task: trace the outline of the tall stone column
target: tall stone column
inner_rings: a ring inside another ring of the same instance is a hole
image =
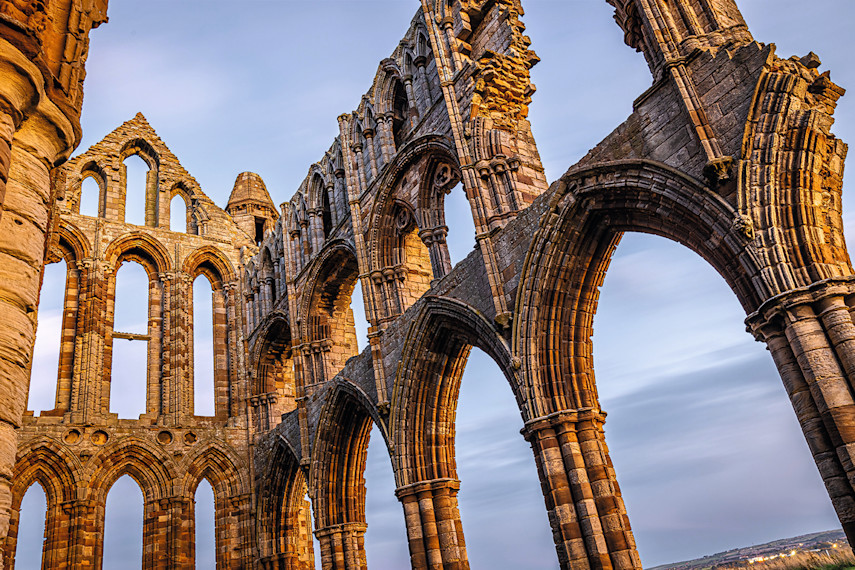
[[[757,339],[766,343],[776,364],[810,449],[847,538],[855,541],[855,419],[855,326],[848,301],[855,290],[855,285],[848,280],[824,282],[774,298],[749,317],[746,322]]]
[[[524,433],[533,450],[550,521],[556,541],[561,569],[580,567],[609,569],[614,568],[641,568],[641,564],[604,439],[603,429],[604,415],[592,410],[582,412],[566,411],[532,421],[527,424]]]
[[[397,489],[396,495],[403,505],[405,515],[412,568],[416,570],[468,570],[469,566],[457,498],[460,484],[458,480],[445,478],[411,484]]]
[[[49,221],[50,185],[48,160],[15,144],[12,148],[0,227],[0,313],[2,320],[0,327],[0,438],[0,536],[5,537],[8,531],[11,503],[10,479],[15,460],[17,442],[15,430],[19,425],[26,406],[32,353],[35,337],[40,281],[44,263],[45,239]],[[2,160],[2,148],[5,143],[0,142],[0,160]]]

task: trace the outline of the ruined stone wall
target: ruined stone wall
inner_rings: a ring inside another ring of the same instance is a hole
[[[377,426],[391,455],[414,568],[469,568],[457,499],[454,416],[460,379],[472,346],[479,347],[498,364],[517,400],[536,462],[561,567],[636,568],[641,565],[605,439],[593,365],[592,322],[611,255],[624,231],[649,232],[684,244],[712,264],[739,297],[754,335],[769,346],[843,528],[855,541],[855,433],[855,308],[855,281],[842,235],[841,192],[846,146],[830,133],[834,105],[844,91],[819,72],[816,55],[781,60],[771,47],[754,42],[733,0],[610,0],[628,45],[644,53],[654,84],[635,101],[633,115],[548,188],[526,115],[533,91],[528,72],[535,63],[519,0],[424,0],[408,30],[352,113],[339,116],[339,135],[278,213],[257,174],[240,175],[226,214],[211,202],[139,114],[90,150],[54,171],[51,201],[47,165],[68,155],[76,118],[50,135],[17,129],[21,103],[9,112],[5,138],[35,136],[40,143],[12,149],[0,236],[11,245],[10,274],[8,327],[0,329],[0,365],[12,369],[0,426],[0,455],[11,469],[11,430],[19,425],[32,344],[37,279],[43,261],[67,260],[68,275],[55,409],[22,421],[15,472],[0,481],[0,536],[7,515],[12,522],[3,553],[14,553],[18,508],[25,489],[38,480],[49,498],[45,559],[49,568],[99,564],[106,493],[119,475],[130,474],[145,494],[144,567],[172,568],[192,565],[193,492],[201,478],[210,479],[216,495],[218,567],[311,568],[309,496],[324,569],[366,568],[364,473],[370,428]],[[25,32],[5,31],[0,57],[31,59],[7,79],[52,74],[66,98],[54,106],[70,106],[86,49],[81,36],[55,35],[38,58],[24,48],[72,11],[0,0],[0,14],[12,15]],[[210,418],[193,414],[191,283],[201,273],[215,285],[216,413]],[[149,343],[146,412],[137,419],[119,419],[109,412],[112,344],[117,338]],[[116,271],[123,261],[141,262],[149,274],[149,325],[145,335],[112,330]],[[477,248],[452,268],[445,241],[444,195],[461,182],[475,222]],[[137,153],[149,166],[143,227],[125,224],[125,157]],[[370,343],[359,354],[350,299],[357,282],[362,287]],[[99,216],[79,215],[81,181],[91,176],[100,186]],[[178,194],[187,203],[186,233],[169,232],[169,203]],[[100,21],[96,5],[73,31]]]

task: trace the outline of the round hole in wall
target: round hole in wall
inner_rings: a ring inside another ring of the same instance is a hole
[[[157,435],[157,441],[162,445],[167,445],[173,442],[173,435],[168,430],[162,430]]]
[[[71,429],[63,436],[63,440],[66,444],[73,445],[79,441],[81,437],[81,433],[76,429]]]
[[[184,440],[187,445],[191,445],[195,444],[197,440],[197,436],[194,432],[190,431],[188,431],[184,436]]]
[[[91,434],[90,439],[93,444],[100,446],[104,445],[108,441],[109,437],[105,431],[101,430],[98,430]]]

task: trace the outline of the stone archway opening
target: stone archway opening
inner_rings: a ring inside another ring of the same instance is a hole
[[[606,273],[594,319],[594,367],[601,408],[609,414],[605,427],[606,439],[644,567],[702,556],[709,553],[839,526],[802,434],[777,370],[765,347],[745,332],[744,313],[732,291],[710,265],[684,246],[650,234],[628,233],[623,236]],[[621,354],[623,358],[606,360],[604,354]],[[777,513],[775,526],[769,524],[770,513]],[[710,544],[710,534],[716,535],[717,545]],[[660,311],[666,303],[673,311]]]
[[[46,537],[47,499],[44,489],[37,480],[27,490],[20,505],[16,537],[11,538],[16,541],[14,561],[14,567],[20,570],[35,568],[41,568],[43,563],[43,554]]]
[[[125,474],[115,481],[109,490],[104,508],[103,545],[101,568],[127,568],[142,567],[143,557],[143,518],[144,508],[143,494],[138,483],[129,475]]]

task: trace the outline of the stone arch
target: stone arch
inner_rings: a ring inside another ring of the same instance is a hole
[[[277,424],[283,413],[293,410],[295,406],[296,388],[294,369],[294,351],[288,314],[275,310],[267,316],[259,328],[252,349],[250,364],[252,368],[251,383],[249,389],[249,398],[251,421],[259,432],[269,429]]]
[[[425,296],[405,340],[394,385],[389,423],[393,441],[396,484],[401,487],[424,481],[438,479],[457,479],[454,457],[454,421],[459,383],[472,345],[480,348],[496,362],[508,381],[521,408],[527,396],[518,382],[508,344],[482,315],[462,301],[445,297]]]
[[[523,432],[533,449],[561,567],[601,560],[622,567],[640,567],[634,539],[604,437],[605,414],[600,410],[593,368],[592,326],[600,288],[611,257],[623,231],[637,231],[659,235],[685,245],[706,259],[725,279],[746,310],[758,305],[766,290],[747,224],[723,198],[685,175],[662,164],[641,160],[626,160],[570,171],[554,185],[545,218],[529,249],[516,296],[516,312],[513,333],[514,354],[519,358],[521,383],[529,398],[522,408],[525,425]]]
[[[196,519],[194,498],[199,484],[204,478],[210,483],[214,493],[214,509],[217,522],[215,526],[217,561],[217,566],[225,568],[245,567],[246,561],[242,559],[241,551],[248,541],[251,528],[249,519],[249,494],[248,483],[242,475],[248,471],[248,466],[242,463],[228,447],[215,440],[198,441],[191,456],[185,460],[186,472],[181,483],[183,490],[182,494],[188,501],[188,516],[193,526],[188,531],[189,538],[195,543],[195,527]]]
[[[114,275],[123,261],[128,260],[137,261],[145,267],[151,279],[157,279],[159,274],[173,270],[170,255],[158,240],[143,232],[131,232],[111,242],[106,249],[104,255],[105,262],[112,271]]]
[[[5,560],[12,561],[16,553],[21,503],[26,493],[33,484],[38,482],[44,490],[46,497],[45,541],[43,546],[42,565],[46,568],[58,567],[64,563],[63,550],[68,548],[69,537],[68,526],[69,517],[63,508],[76,498],[78,480],[76,475],[80,468],[80,462],[61,445],[49,438],[43,437],[28,442],[26,446],[18,450],[19,458],[15,465],[12,475],[11,502],[11,514],[8,533],[4,546]]]
[[[88,484],[89,496],[101,505],[105,504],[107,492],[118,479],[124,475],[130,475],[141,488],[146,502],[170,497],[172,492],[171,482],[179,479],[171,460],[162,451],[151,444],[137,437],[127,437],[115,443],[107,445],[90,460],[92,466]]]
[[[120,220],[126,220],[127,205],[126,201],[127,191],[127,175],[125,160],[131,156],[136,155],[145,162],[148,167],[146,176],[144,201],[145,221],[146,226],[153,227],[157,225],[158,211],[158,186],[160,166],[160,155],[151,143],[143,138],[133,138],[124,143],[117,157],[117,165],[121,180],[120,196],[121,212]]]
[[[359,273],[356,253],[351,243],[343,240],[332,240],[313,261],[309,271],[300,308],[300,331],[304,357],[304,371],[303,380],[308,384],[317,384],[330,379],[344,366],[346,360],[356,354],[356,338],[353,312],[350,307],[350,301]]]
[[[83,195],[83,183],[88,178],[92,178],[97,183],[99,188],[98,205],[98,216],[104,216],[104,207],[107,189],[108,187],[107,182],[108,178],[105,171],[104,167],[95,160],[91,160],[83,164],[79,171],[79,178],[73,189],[73,194],[71,197],[71,212],[79,214]]]
[[[377,418],[369,399],[357,386],[344,379],[336,378],[327,388],[327,400],[320,412],[312,452],[313,460],[309,475],[309,483],[317,527],[316,534],[321,546],[321,554],[325,566],[332,560],[343,559],[346,568],[367,568],[364,545],[364,533],[366,529],[365,508],[366,490],[364,476],[371,427]]]
[[[443,276],[450,268],[450,261],[445,243],[446,226],[422,227],[430,207],[438,204],[439,200],[428,198],[433,190],[421,187],[425,182],[425,171],[434,156],[443,158],[456,167],[456,154],[446,138],[438,135],[426,135],[407,144],[385,170],[377,186],[378,192],[370,214],[368,229],[369,268],[375,296],[378,300],[375,310],[378,322],[394,318],[405,310],[429,288],[431,280]],[[412,190],[413,180],[419,188]],[[417,178],[409,181],[410,173]]]
[[[404,508],[412,564],[414,568],[441,567],[468,567],[465,545],[457,502],[458,484],[454,444],[455,434],[455,418],[461,378],[472,346],[478,346],[496,362],[511,386],[520,407],[526,396],[520,389],[513,370],[514,366],[507,343],[484,317],[463,302],[450,298],[426,296],[408,331],[401,355],[393,391],[389,423],[393,442],[393,462],[397,487],[396,494]]]
[[[205,275],[215,288],[222,289],[225,284],[230,282],[234,279],[235,273],[231,264],[222,252],[214,246],[206,245],[195,250],[187,257],[182,265],[182,272],[194,279],[201,274]]]
[[[143,138],[139,137],[128,140],[123,144],[118,156],[118,162],[120,163],[130,156],[135,155],[139,155],[147,164],[151,170],[157,172],[160,164],[160,155],[151,143]]]
[[[177,181],[171,188],[166,196],[167,200],[164,208],[157,208],[162,217],[159,221],[159,225],[167,229],[171,227],[173,213],[172,208],[172,201],[176,196],[180,196],[184,204],[184,220],[185,232],[189,234],[197,233],[199,228],[194,228],[194,222],[192,214],[193,192],[185,181]],[[165,210],[166,216],[162,216]]]
[[[260,562],[263,568],[293,568],[297,570],[311,570],[315,568],[311,537],[312,531],[310,508],[305,499],[307,492],[306,478],[297,454],[287,441],[279,436],[271,440],[265,450],[268,458],[256,472],[255,496],[256,500],[255,519],[254,523]]]
[[[56,244],[58,249],[57,256],[65,258],[67,262],[72,263],[80,262],[90,257],[91,253],[91,246],[85,234],[78,228],[72,224],[68,223],[63,223],[57,230]],[[46,262],[49,263],[55,261],[53,252],[50,252]]]
[[[518,316],[514,330],[514,350],[523,363],[523,376],[532,395],[525,419],[536,418],[563,410],[597,407],[590,338],[598,294],[612,254],[623,231],[651,233],[682,243],[706,259],[726,280],[747,312],[758,306],[766,292],[754,249],[739,216],[722,198],[676,170],[650,161],[630,160],[604,164],[590,169],[569,172],[555,185],[549,215],[533,240],[522,274],[516,301]]]

